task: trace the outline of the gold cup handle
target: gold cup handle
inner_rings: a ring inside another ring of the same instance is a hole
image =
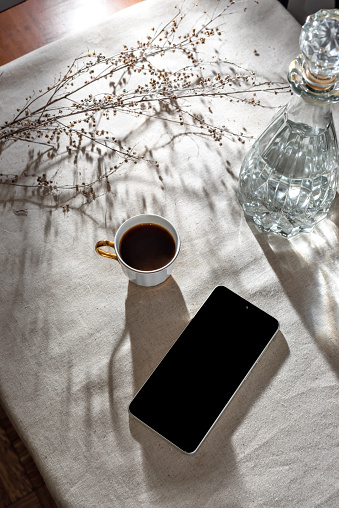
[[[100,255],[104,257],[110,258],[118,261],[118,257],[115,253],[109,252],[103,249],[101,249],[101,247],[106,246],[113,247],[111,248],[115,249],[115,246],[113,241],[105,240],[101,241],[98,241],[95,246],[95,251]]]

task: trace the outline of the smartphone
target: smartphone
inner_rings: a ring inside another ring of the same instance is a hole
[[[135,396],[129,406],[129,413],[185,453],[192,454],[198,449],[230,401],[270,343],[279,328],[278,320],[253,305],[224,286],[217,286],[187,326],[162,360]]]

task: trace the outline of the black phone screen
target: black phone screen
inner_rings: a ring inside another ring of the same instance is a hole
[[[129,406],[129,410],[132,415],[186,453],[192,453],[196,451],[254,365],[258,360],[279,328],[277,320],[225,287],[217,286],[136,395]]]

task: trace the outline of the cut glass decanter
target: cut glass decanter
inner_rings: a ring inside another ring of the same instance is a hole
[[[301,232],[310,232],[318,222],[326,217],[337,190],[339,161],[337,140],[330,106],[339,99],[339,9],[321,10],[307,18],[300,35],[300,45],[301,53],[290,65],[288,79],[294,96],[289,104],[281,109],[268,127],[253,145],[243,162],[239,177],[238,198],[246,216],[254,221],[261,231],[276,233],[289,238]]]

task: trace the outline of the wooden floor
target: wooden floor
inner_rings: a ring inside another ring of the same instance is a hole
[[[0,508],[8,507],[15,508],[54,508],[56,506],[36,466],[16,432],[1,406],[0,407]]]
[[[75,33],[97,23],[118,11],[143,0],[27,0],[22,3],[5,11],[0,13],[0,66],[55,40]]]
[[[92,25],[123,8],[143,0],[26,0],[25,2],[0,13],[0,66],[49,43],[76,32]],[[56,506],[37,468],[1,406],[0,407],[0,508],[52,508]]]

